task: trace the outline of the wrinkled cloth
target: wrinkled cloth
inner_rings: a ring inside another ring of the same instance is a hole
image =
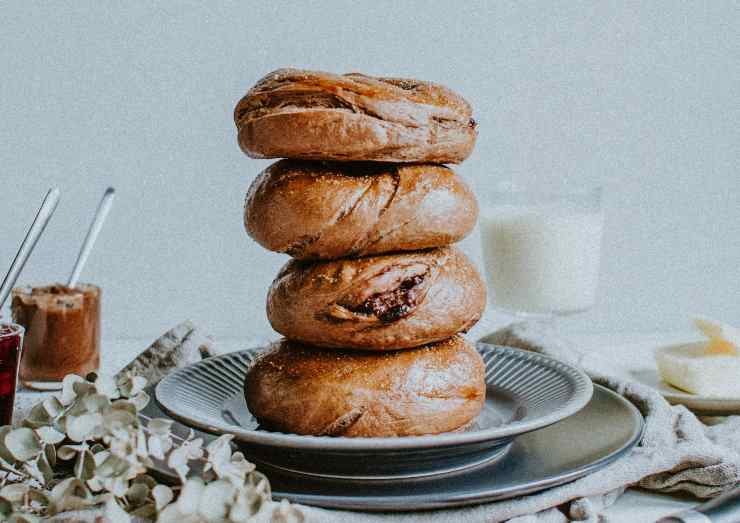
[[[645,418],[645,433],[639,446],[625,459],[618,461],[613,468],[628,477],[639,471],[640,479],[633,483],[645,489],[661,492],[686,492],[698,498],[713,497],[740,482],[740,416],[729,416],[716,425],[707,426],[684,406],[672,406],[653,388],[635,381],[616,355],[612,357],[599,353],[583,351],[533,324],[516,324],[500,330],[488,337],[487,341],[544,353],[578,366],[585,370],[595,383],[601,384],[619,393],[636,405]]]
[[[601,512],[618,498],[628,486],[636,486],[658,492],[687,492],[699,499],[711,497],[740,482],[740,416],[725,417],[717,425],[707,426],[683,406],[670,406],[657,391],[634,380],[619,354],[610,357],[585,350],[534,324],[519,324],[504,326],[485,338],[487,342],[516,347],[549,355],[583,368],[593,380],[621,394],[636,405],[645,418],[646,424],[643,440],[633,451],[605,468],[570,483],[527,496],[477,506],[411,513],[369,513],[329,510],[297,504],[306,523],[458,523],[462,522],[563,523],[574,521],[589,523],[608,522]],[[478,325],[477,332],[487,327]],[[637,513],[634,521],[641,521]]]
[[[534,323],[517,323],[500,329],[484,339],[490,343],[515,347],[549,355],[580,367],[597,383],[618,392],[634,404],[645,417],[645,431],[641,443],[627,455],[603,469],[568,484],[527,496],[474,507],[413,514],[376,515],[330,511],[306,507],[302,509],[307,521],[333,523],[352,521],[371,523],[456,523],[461,521],[527,523],[603,522],[609,520],[601,515],[602,510],[614,503],[627,487],[634,486],[658,492],[685,492],[699,499],[712,497],[736,485],[740,480],[740,416],[726,417],[717,425],[707,426],[683,406],[671,406],[655,389],[635,381],[618,355],[611,358],[603,354],[586,351],[559,337],[551,330]],[[635,521],[639,521],[639,514],[635,514]]]

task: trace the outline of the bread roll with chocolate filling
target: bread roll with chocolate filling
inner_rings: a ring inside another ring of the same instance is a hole
[[[274,329],[288,338],[317,346],[369,350],[389,350],[410,348],[441,340],[472,327],[480,317],[486,304],[486,289],[478,272],[466,256],[454,248],[446,247],[432,250],[319,262],[290,261],[282,269],[272,284],[267,298],[267,316]]]
[[[478,215],[478,207],[473,193],[461,178],[444,166],[429,164],[404,165],[362,162],[338,163],[283,160],[268,167],[253,182],[248,192],[245,207],[245,224],[248,234],[265,248],[301,259],[327,259],[438,247],[459,241],[473,229]]]
[[[447,340],[412,350],[378,353],[319,349],[283,339],[273,344],[269,351],[258,358],[247,372],[244,391],[249,410],[265,428],[296,434],[359,437],[393,437],[443,433],[466,427],[481,412],[486,392],[484,363],[473,346],[457,335]]]
[[[240,148],[251,158],[287,158],[319,160],[458,163],[468,157],[474,146],[477,134],[471,107],[460,95],[441,85],[411,79],[377,78],[355,73],[340,75],[324,72],[293,69],[279,69],[262,78],[237,104],[234,114]]]

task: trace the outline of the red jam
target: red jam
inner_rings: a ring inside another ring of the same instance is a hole
[[[20,356],[22,340],[21,334],[22,330],[16,327],[0,323],[0,426],[11,424],[17,383],[18,367]]]

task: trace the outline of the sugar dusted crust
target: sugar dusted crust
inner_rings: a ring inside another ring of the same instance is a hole
[[[481,412],[486,392],[484,363],[474,347],[458,335],[437,343],[412,350],[377,354],[367,352],[324,350],[287,340],[278,341],[249,368],[245,381],[245,396],[249,409],[265,428],[300,434],[354,437],[388,437],[433,434],[462,430]]]
[[[478,208],[475,196],[463,180],[447,167],[431,164],[393,164],[362,162],[318,162],[291,160],[281,160],[268,167],[253,182],[247,195],[245,206],[245,224],[248,234],[265,248],[302,259],[328,259],[440,247],[460,240],[472,230],[478,215]]]
[[[478,272],[468,258],[456,248],[447,248],[312,263],[294,260],[285,265],[275,279],[268,294],[267,316],[274,329],[290,339],[325,347],[365,350],[388,350],[407,349],[442,340],[472,327],[479,319],[485,307],[486,299],[485,286]]]

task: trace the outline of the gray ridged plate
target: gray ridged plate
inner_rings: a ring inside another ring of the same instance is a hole
[[[281,472],[261,463],[259,469],[270,477],[273,498],[323,507],[371,511],[409,511],[477,504],[529,494],[574,480],[604,467],[628,453],[640,440],[643,428],[643,420],[638,410],[628,400],[603,387],[596,384],[591,401],[579,412],[551,426],[520,436],[513,443],[509,452],[499,460],[455,474],[448,474],[408,480],[401,482],[313,478],[307,481],[305,477]],[[155,470],[160,480],[177,483],[177,475],[167,467],[161,466]],[[148,417],[160,417],[164,415],[153,401],[144,409]],[[173,431],[184,438],[190,430],[175,422]],[[207,441],[214,437],[195,431]]]
[[[444,474],[483,465],[499,458],[507,451],[514,437],[552,424],[574,414],[586,405],[591,397],[593,389],[590,379],[580,370],[550,357],[506,347],[479,344],[478,348],[486,365],[487,398],[484,408],[470,429],[461,433],[391,438],[355,438],[306,436],[262,430],[247,408],[242,391],[245,372],[261,349],[252,349],[208,359],[174,372],[162,380],[156,388],[156,398],[163,410],[176,419],[192,427],[216,434],[232,433],[250,459],[288,474],[317,478],[390,481]]]

